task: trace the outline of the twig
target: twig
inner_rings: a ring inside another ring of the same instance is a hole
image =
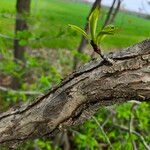
[[[130,132],[138,137],[139,137],[139,138],[141,141],[146,150],[150,150],[150,148],[148,144],[146,142],[143,136],[139,133],[133,130],[130,130]],[[122,126],[115,124],[113,126],[122,130],[123,131],[129,132],[129,129],[123,126]]]
[[[128,102],[130,103],[137,104],[141,104],[141,102],[135,100],[131,100],[131,101]]]
[[[112,116],[112,113],[110,111],[111,114],[107,116],[106,120],[105,120],[101,126],[103,129],[104,127],[108,122]]]
[[[6,35],[0,34],[0,37],[12,40],[16,39],[17,38],[13,38]]]
[[[103,128],[95,117],[92,117],[95,122],[96,122],[100,129],[105,138],[107,142],[110,146],[112,150],[114,150],[114,149],[108,137],[103,129]]]
[[[135,103],[133,103],[131,108],[130,115],[129,128],[129,135],[132,142],[132,143],[134,150],[138,149],[136,147],[135,141],[133,140],[131,131],[133,128],[133,121],[134,117],[132,113],[133,112],[135,107],[137,104]]]
[[[42,95],[42,93],[41,92],[33,91],[18,91],[8,88],[0,86],[0,90],[4,92],[13,92],[15,94],[19,94],[32,95]]]

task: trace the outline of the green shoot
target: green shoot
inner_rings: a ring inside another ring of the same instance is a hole
[[[98,34],[96,38],[96,42],[95,42],[98,46],[102,40],[107,36],[110,35],[115,35],[113,34],[117,31],[117,27],[116,29],[113,25],[108,25],[104,27],[105,28],[101,30]]]
[[[99,18],[100,12],[100,8],[98,7],[96,7],[91,14],[89,18],[89,27],[90,35],[87,34],[84,30],[77,26],[73,25],[69,25],[72,29],[83,35],[87,40],[89,40],[90,43],[94,51],[99,54],[102,58],[106,60],[104,56],[102,55],[101,50],[98,45],[100,45],[102,40],[107,36],[110,35],[115,35],[113,34],[117,31],[116,28],[112,25],[108,25],[106,26],[98,32],[96,32],[97,30],[97,23]]]
[[[70,27],[74,30],[80,33],[81,34],[88,40],[89,38],[88,34],[82,29],[79,27],[74,25],[70,25],[69,23],[69,27]]]
[[[93,41],[94,43],[96,39],[96,35],[97,23],[100,13],[100,9],[97,7],[91,14],[89,18],[89,26],[90,30],[91,38]]]

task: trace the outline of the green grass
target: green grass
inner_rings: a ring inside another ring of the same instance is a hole
[[[86,18],[91,6],[86,4],[78,3],[73,3],[68,1],[58,0],[32,0],[32,7],[31,16],[29,20],[30,28],[32,35],[29,45],[34,48],[46,47],[49,48],[59,48],[76,49],[79,43],[81,36],[74,32],[68,29],[67,24],[75,24],[83,28],[86,21]],[[119,48],[128,46],[145,39],[150,37],[150,21],[133,15],[126,14],[121,12],[118,15],[116,19],[115,25],[120,28],[120,32],[116,36],[112,36],[104,40],[102,44],[103,48]],[[8,35],[12,37],[14,36],[15,12],[15,4],[16,0],[12,0],[10,1],[6,0],[2,0],[0,3],[0,33],[3,34]],[[0,44],[4,43],[6,47],[12,48],[13,44],[11,40],[0,38]],[[107,13],[104,10],[103,17]],[[102,19],[101,24],[104,19]]]

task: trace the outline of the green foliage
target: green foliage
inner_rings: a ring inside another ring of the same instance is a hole
[[[96,141],[95,137],[91,137],[91,135],[85,134],[86,135],[79,133],[75,136],[75,141],[78,146],[77,145],[78,149],[85,149],[85,147],[91,150],[99,149],[98,148],[98,144],[99,146],[97,139]]]
[[[98,7],[94,9],[89,18],[89,25],[91,36],[91,41],[92,39],[95,44],[96,42],[96,36],[97,22],[99,17],[100,11],[100,7],[99,9]]]
[[[122,126],[127,128],[128,129],[130,122],[130,116],[132,113],[133,117],[133,121],[132,130],[134,130],[137,132],[141,133],[141,135],[143,135],[145,142],[149,143],[150,142],[149,129],[150,129],[148,124],[150,123],[149,117],[147,116],[150,112],[150,105],[146,103],[137,104],[127,103],[117,106],[117,105],[109,107],[110,108],[103,108],[95,115],[96,119],[103,128],[103,129],[105,133],[109,139],[113,147],[113,149],[121,150],[123,149],[128,150],[132,150],[133,148],[132,142],[134,141],[138,146],[139,149],[145,149],[145,148],[139,136],[135,135],[136,134],[131,134],[127,131],[122,130],[118,127],[115,127],[116,124],[121,127]],[[107,144],[108,144],[98,125],[95,121],[91,119],[92,120],[88,121],[81,126],[77,129],[74,129],[73,131],[75,138],[75,142],[77,146],[77,149],[93,149],[91,148],[98,149],[103,149],[104,144],[106,147],[108,146],[108,149],[112,149]],[[139,122],[143,122],[143,129],[139,126]],[[135,115],[139,112],[140,112],[139,116],[142,118],[140,119]],[[131,109],[133,106],[134,105],[136,106],[134,110],[132,112]],[[144,112],[140,111],[144,109]],[[78,130],[78,132],[74,131],[74,130]],[[148,121],[143,121],[143,119]]]
[[[27,46],[28,44],[29,39],[32,38],[32,35],[30,31],[26,30],[22,31],[18,31],[17,34],[16,38],[19,39],[19,45],[22,46]]]
[[[32,48],[39,48],[43,47],[52,48],[62,48],[75,50],[80,40],[80,36],[78,34],[74,35],[72,31],[68,31],[65,24],[76,24],[77,26],[84,27],[86,20],[87,15],[89,12],[91,6],[83,3],[77,3],[79,2],[74,3],[71,1],[66,2],[62,0],[50,0],[52,1],[46,0],[42,1],[32,0],[31,10],[32,9],[30,17],[28,20],[32,34],[32,38],[29,38],[28,45]],[[119,35],[112,36],[105,38],[101,44],[104,49],[127,47],[128,46],[136,43],[144,39],[149,37],[150,33],[150,27],[149,29],[150,24],[149,20],[137,16],[132,14],[128,14],[124,12],[118,13],[114,25],[120,29]],[[2,0],[0,3],[0,11],[1,15],[0,16],[0,33],[9,36],[13,38],[14,36],[15,12],[15,0],[7,1],[9,0]],[[5,44],[8,49],[13,49],[12,40],[5,39],[0,37],[0,45]],[[101,17],[100,21],[98,21],[98,29],[101,28],[108,10],[102,8],[101,13],[105,17]],[[60,30],[63,30],[63,35],[59,36]]]
[[[115,32],[116,31],[117,31],[115,27],[112,25],[108,25],[105,27],[103,28],[105,29],[100,30],[98,34],[96,34],[97,28],[98,19],[100,14],[100,8],[96,7],[90,15],[89,20],[89,24],[90,36],[88,36],[86,32],[79,27],[74,25],[69,25],[71,28],[79,33],[80,33],[88,40],[92,41],[97,45],[101,44],[100,43],[104,38],[105,37],[109,35],[113,35]]]
[[[36,142],[38,147],[46,150],[52,150],[51,143],[50,141],[37,140]]]
[[[90,60],[90,56],[79,52],[77,50],[73,50],[71,51],[73,56],[74,56],[84,63],[89,61]]]
[[[87,39],[89,39],[89,38],[86,32],[82,29],[77,26],[73,25],[69,25],[69,27],[70,27],[74,30],[75,30],[81,34]]]
[[[101,30],[96,37],[96,40],[95,42],[98,46],[102,40],[108,35],[113,35],[117,30],[118,29],[113,26],[115,25],[108,25],[104,27],[105,28]]]
[[[68,31],[65,25],[70,23],[75,24],[78,26],[83,26],[86,20],[86,16],[89,11],[90,6],[88,5],[77,3],[73,3],[55,0],[50,0],[38,1],[36,9],[35,8],[35,4],[38,0],[33,0],[32,3],[31,19],[29,17],[30,31],[18,32],[17,37],[20,41],[20,45],[25,46],[27,45],[31,47],[31,50],[27,52],[26,57],[27,65],[23,65],[21,62],[17,63],[13,60],[13,41],[0,37],[0,73],[6,77],[3,82],[9,87],[10,83],[6,79],[17,77],[21,82],[21,88],[17,91],[33,91],[44,92],[49,89],[55,84],[60,83],[61,79],[72,71],[73,56],[77,56],[81,61],[85,62],[90,59],[88,55],[79,53],[75,50],[80,39],[80,36],[76,32]],[[114,149],[121,150],[133,150],[132,142],[134,141],[137,145],[139,150],[144,150],[145,148],[139,137],[126,131],[121,130],[119,127],[115,127],[115,124],[129,128],[130,116],[133,115],[133,122],[132,129],[139,133],[143,136],[146,143],[150,144],[150,121],[149,117],[150,111],[150,104],[146,103],[137,104],[133,111],[132,109],[133,103],[127,103],[125,104],[117,105],[101,109],[95,116],[100,125],[102,126]],[[139,18],[134,15],[130,15],[122,12],[118,14],[115,24],[122,32],[118,35],[105,38],[107,35],[111,35],[117,30],[110,25],[99,31],[96,29],[101,29],[103,19],[94,23],[94,16],[91,20],[91,26],[93,26],[91,36],[96,37],[96,42],[106,48],[114,47],[117,48],[128,46],[149,37],[150,29],[150,22],[143,18]],[[87,149],[91,150],[94,149],[111,149],[98,124],[92,119],[75,129],[69,134],[74,135],[68,140],[75,148],[80,150]],[[0,17],[1,20],[0,25],[0,33],[7,35],[13,38],[14,36],[15,0],[7,1],[9,0],[0,1],[1,6],[0,9],[1,14]],[[0,111],[19,101],[35,100],[33,99],[38,95],[32,96],[10,90],[6,92],[0,91]],[[52,150],[52,142],[50,139],[46,140],[39,139],[37,140],[28,142],[19,148],[18,150],[36,149],[37,144],[40,149],[48,150]],[[80,33],[84,35],[85,33],[81,29]],[[59,147],[54,148],[57,150],[63,148]],[[102,10],[102,13],[106,13],[106,10]],[[50,48],[58,48],[56,49],[48,49]],[[4,77],[1,75],[0,79]],[[65,50],[70,49],[72,50]]]

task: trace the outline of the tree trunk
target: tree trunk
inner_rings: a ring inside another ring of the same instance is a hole
[[[16,24],[15,31],[16,37],[18,32],[19,31],[23,31],[28,30],[27,20],[26,19],[29,14],[30,10],[30,0],[17,0],[16,7],[17,14],[16,17]],[[19,60],[21,61],[25,61],[24,55],[26,48],[26,46],[21,46],[19,43],[21,39],[15,39],[14,42],[14,58]]]
[[[39,98],[35,101],[29,104],[26,103],[9,109],[8,111],[1,114],[0,117],[0,142],[1,146],[5,145],[6,146],[15,147],[19,143],[23,142],[29,139],[34,139],[40,137],[46,137],[54,135],[61,130],[65,129],[72,126],[81,124],[86,120],[90,118],[97,110],[103,106],[105,106],[122,103],[126,102],[130,100],[145,101],[149,102],[150,100],[150,39],[142,42],[138,44],[125,49],[121,51],[112,53],[107,55],[114,60],[114,64],[111,66],[106,65],[103,61],[98,60],[94,60],[86,64],[78,70],[72,74],[59,85],[43,96]]]
[[[113,2],[107,14],[107,16],[105,20],[104,24],[102,28],[103,28],[110,23],[109,21],[111,17],[112,11],[113,13],[114,6],[116,2],[116,0],[113,0]]]
[[[18,32],[27,31],[28,29],[27,18],[30,12],[30,6],[31,0],[17,0],[16,7],[16,21],[15,32],[16,38],[14,40],[14,59],[16,63],[19,61],[23,62],[24,64],[25,62],[25,52],[27,48],[27,46],[23,45],[20,44],[20,41],[24,39],[21,37],[18,38]],[[19,88],[21,83],[20,84],[20,80],[16,77],[14,77],[12,82],[12,86],[14,89],[18,89]],[[26,39],[25,39],[23,40],[28,40]]]
[[[93,10],[97,7],[101,7],[101,0],[95,0],[94,4],[93,5],[87,18],[87,20],[84,30],[87,32],[85,33],[89,33],[89,27],[88,23],[89,17]],[[84,37],[83,35],[82,37],[78,48],[78,52],[81,53],[85,47],[87,43],[87,41]],[[74,64],[73,69],[76,69],[79,61],[77,57],[74,57]]]
[[[121,4],[122,1],[120,0],[118,0],[116,8],[114,11],[114,12],[109,22],[109,23],[113,23],[115,18],[116,18],[116,16],[119,11]]]

